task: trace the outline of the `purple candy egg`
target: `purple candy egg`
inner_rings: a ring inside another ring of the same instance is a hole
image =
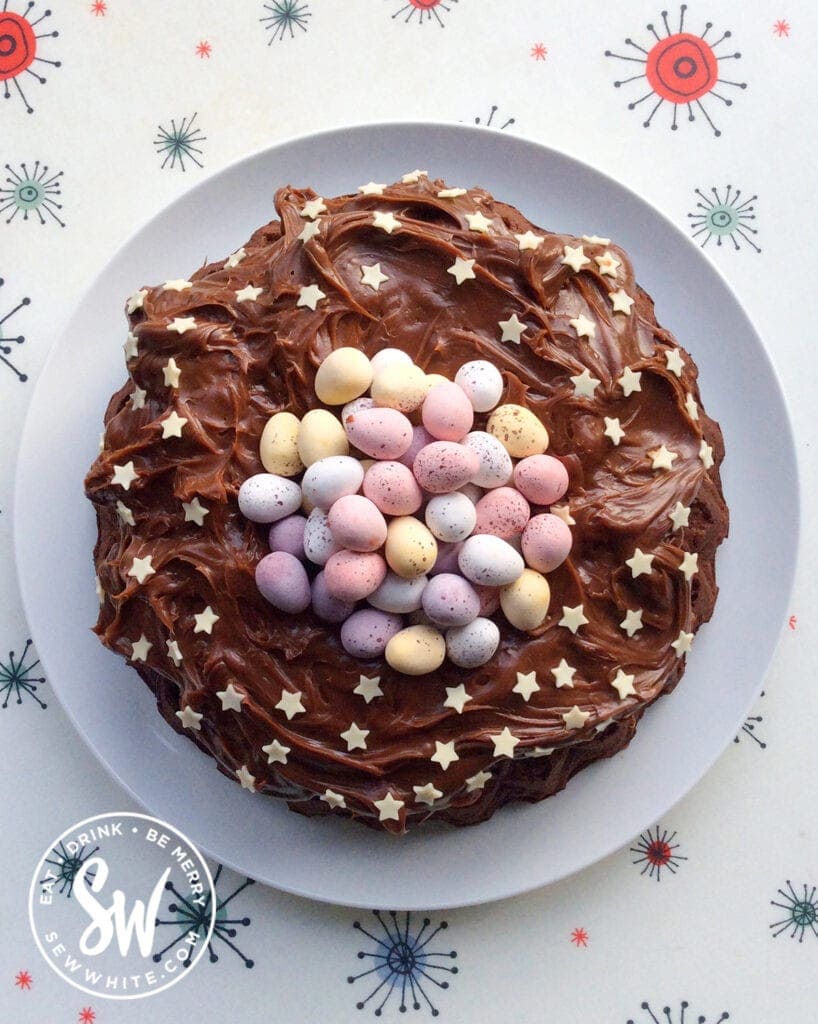
[[[438,575],[442,573],[459,573],[458,558],[460,550],[463,546],[463,542],[450,543],[446,542],[439,542],[437,546],[437,557],[433,566],[429,571],[429,575]]]
[[[422,426],[413,426],[413,436],[408,450],[402,455],[398,461],[411,469],[418,452],[435,440],[429,432]]]
[[[463,625],[474,620],[480,613],[480,599],[472,586],[464,577],[450,573],[443,573],[431,578],[422,594],[422,608],[431,621],[443,628]]]
[[[295,556],[284,551],[276,551],[265,556],[257,565],[255,573],[256,584],[263,597],[278,610],[293,614],[303,612],[309,606],[311,597],[309,580],[305,568]]]
[[[280,551],[286,552],[301,560],[304,560],[304,532],[307,521],[305,516],[296,514],[285,518],[273,524],[270,528],[268,536],[271,552]]]
[[[330,594],[326,584],[325,573],[321,570],[312,582],[311,597],[313,610],[317,617],[327,622],[338,623],[345,621],[355,611],[355,603],[338,599]]]
[[[355,658],[370,659],[382,656],[389,640],[403,628],[403,622],[400,616],[373,609],[363,609],[351,615],[341,626],[341,642],[346,652]]]

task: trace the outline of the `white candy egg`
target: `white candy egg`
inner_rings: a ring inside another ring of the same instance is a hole
[[[302,504],[301,488],[293,481],[274,474],[262,473],[248,478],[241,486],[238,496],[239,509],[246,518],[254,522],[267,524],[275,522],[296,512]]]
[[[394,614],[405,614],[418,610],[421,606],[423,591],[429,581],[426,575],[410,579],[403,578],[390,571],[384,580],[375,592],[369,596],[368,601],[374,607],[380,610]]]
[[[327,510],[341,497],[357,493],[363,481],[364,471],[359,460],[348,456],[329,456],[311,464],[304,474],[301,485],[304,496],[315,507]]]
[[[476,524],[477,514],[475,506],[466,494],[458,491],[433,497],[426,506],[425,515],[426,524],[435,537],[446,542],[457,542],[463,540],[470,535]]]
[[[494,621],[479,616],[465,625],[448,629],[446,633],[446,648],[449,659],[457,666],[463,668],[475,668],[484,664],[492,658],[498,648],[500,640],[500,630]]]
[[[370,360],[373,376],[377,374],[389,366],[398,364],[411,365],[412,361],[411,357],[405,352],[396,348],[384,348],[375,353]]]
[[[486,360],[473,360],[462,365],[455,376],[455,382],[466,394],[476,412],[487,412],[493,409],[499,402],[502,396],[504,386],[502,376],[495,366]]]
[[[513,465],[511,457],[505,447],[498,438],[484,431],[473,431],[466,435],[461,444],[476,453],[480,463],[478,471],[472,478],[471,482],[483,488],[492,489],[506,485],[511,480],[513,473]]]
[[[458,557],[458,566],[463,575],[474,583],[487,586],[505,586],[515,581],[522,575],[525,565],[523,558],[511,545],[501,538],[488,534],[471,536],[464,542]]]
[[[304,528],[304,551],[307,558],[315,564],[324,566],[331,555],[341,550],[340,546],[334,539],[329,525],[327,512],[319,508],[315,508],[310,514]]]

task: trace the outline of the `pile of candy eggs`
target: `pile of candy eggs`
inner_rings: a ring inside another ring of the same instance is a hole
[[[504,385],[497,367],[483,359],[461,365],[453,382],[439,374],[427,374],[399,349],[383,349],[370,359],[360,350],[346,347],[333,350],[318,367],[314,385],[318,401],[341,410],[313,409],[299,419],[290,412],[278,412],[268,420],[260,440],[260,458],[266,472],[249,477],[239,489],[239,509],[248,520],[269,526],[269,552],[256,566],[256,585],[265,599],[282,613],[299,614],[310,608],[319,619],[340,626],[340,641],[347,654],[365,660],[383,658],[397,672],[419,676],[438,670],[446,658],[461,668],[476,668],[490,660],[500,644],[500,628],[492,617],[500,613],[518,630],[537,630],[547,615],[551,594],[546,576],[567,558],[573,538],[564,520],[546,509],[566,494],[569,474],[560,460],[547,454],[548,430],[527,407],[500,403]],[[485,430],[475,429],[475,415],[486,415]]]

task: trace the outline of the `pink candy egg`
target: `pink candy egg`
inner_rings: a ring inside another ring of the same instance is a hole
[[[332,555],[328,560],[325,567],[325,581],[327,590],[330,595],[342,601],[352,602],[366,598],[378,588],[386,576],[387,568],[384,558],[379,554],[372,552],[359,552],[343,550]]]
[[[413,465],[415,457],[421,449],[435,440],[423,425],[413,426],[413,436],[411,444],[405,453],[400,457],[399,461],[411,469]]]
[[[371,500],[361,495],[351,494],[339,498],[331,507],[328,514],[328,522],[334,541],[344,548],[358,552],[369,552],[377,550],[384,544],[387,534],[387,524],[381,512]]]
[[[301,562],[293,555],[283,551],[277,551],[264,556],[255,568],[255,579],[257,587],[264,598],[277,609],[292,614],[303,612],[309,606],[311,597],[309,580],[305,569]]]
[[[470,481],[479,468],[479,458],[475,452],[459,444],[449,441],[437,441],[427,445],[418,452],[413,464],[413,472],[420,485],[430,493],[441,494],[456,490]]]
[[[488,491],[476,504],[476,519],[475,534],[491,534],[507,540],[516,535],[521,534],[530,518],[530,507],[525,498],[515,488],[501,487]]]
[[[422,422],[427,431],[435,438],[445,441],[459,441],[467,434],[473,425],[474,411],[468,396],[457,384],[447,381],[434,385],[425,397],[421,411]]]
[[[546,454],[538,454],[523,459],[515,466],[513,477],[515,486],[534,505],[549,505],[559,500],[565,493],[568,487],[569,480],[566,468],[557,458]]]
[[[422,609],[433,623],[444,628],[463,625],[474,620],[480,614],[480,600],[473,587],[463,576],[447,573],[443,573],[433,577],[424,589],[422,597]]]
[[[411,421],[402,413],[393,408],[370,408],[347,415],[342,421],[350,443],[361,451],[374,458],[384,460],[392,460],[400,458],[409,448],[413,437]]]
[[[356,658],[369,659],[380,657],[384,652],[389,640],[403,628],[403,622],[400,616],[373,609],[363,609],[351,615],[341,626],[341,643],[347,653]]]
[[[307,521],[306,517],[301,515],[291,515],[273,524],[270,528],[268,538],[271,552],[284,551],[299,559],[304,560],[304,534]]]
[[[420,508],[423,501],[423,493],[409,467],[397,461],[377,462],[368,469],[364,477],[363,488],[364,495],[377,506],[382,513],[395,516],[411,515]]]
[[[327,588],[325,574],[322,570],[317,575],[312,582],[311,595],[312,608],[317,617],[327,622],[334,623],[344,622],[355,610],[355,602],[341,600],[331,595]]]
[[[572,534],[566,523],[556,515],[548,513],[535,516],[530,520],[522,534],[522,550],[526,561],[530,567],[542,573],[550,572],[559,566],[569,554],[572,543]]]

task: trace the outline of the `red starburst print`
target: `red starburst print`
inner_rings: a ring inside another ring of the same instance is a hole
[[[29,972],[22,970],[17,973],[14,984],[22,990],[27,990],[31,988],[32,982],[32,977]]]
[[[212,46],[208,41],[204,40],[199,42],[196,48],[196,54],[201,58],[208,58],[211,56]]]
[[[96,17],[103,16],[107,13],[107,5],[105,0],[94,0],[94,2],[91,6],[90,10]]]
[[[773,31],[778,37],[789,36],[790,32],[790,24],[784,19],[779,19],[774,24]]]
[[[79,1024],[94,1024],[96,1017],[95,1011],[90,1007],[84,1007],[79,1013],[78,1020]]]
[[[578,947],[587,947],[589,935],[585,929],[581,928],[576,928],[571,934],[570,941]]]
[[[530,56],[539,61],[543,61],[546,59],[548,51],[546,46],[542,43],[538,41],[531,49]]]
[[[798,623],[797,616],[791,615],[788,621],[789,628],[794,631],[796,628]]]
[[[36,58],[37,42],[34,30],[31,25],[24,17],[9,11],[0,12],[0,82],[17,77],[27,70]]]

